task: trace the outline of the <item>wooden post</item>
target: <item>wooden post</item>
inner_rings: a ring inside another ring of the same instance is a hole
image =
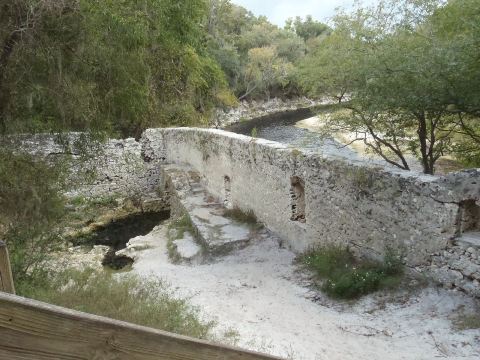
[[[9,257],[8,251],[6,243],[0,240],[0,291],[15,294],[15,290]]]

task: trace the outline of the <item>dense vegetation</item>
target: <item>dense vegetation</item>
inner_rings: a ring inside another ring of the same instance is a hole
[[[350,100],[345,106],[349,111],[330,120],[327,131],[341,131],[357,134],[355,141],[362,141],[373,151],[389,162],[403,169],[411,169],[406,153],[420,159],[425,173],[434,174],[436,161],[443,155],[453,155],[468,165],[480,166],[480,90],[480,3],[476,0],[451,0],[447,2],[435,0],[405,0],[397,1],[385,0],[373,8],[359,7],[351,13],[338,13],[334,20],[332,34],[326,38],[301,62],[299,74],[302,84],[312,94],[329,94],[341,102],[346,97]]]
[[[330,30],[328,26],[309,17],[304,20],[300,18],[290,19],[283,29],[268,22],[265,17],[256,17],[245,9],[233,4],[228,0],[211,0],[208,21],[208,47],[209,51],[221,66],[228,79],[231,89],[239,99],[252,98],[268,99],[272,96],[288,97],[297,96],[303,93],[298,84],[295,71],[297,63],[304,57],[309,47],[319,39],[327,35]]]
[[[205,122],[209,112],[215,107],[232,102],[224,76],[220,68],[207,52],[202,25],[207,9],[204,0],[180,2],[171,0],[117,1],[67,0],[1,0],[0,5],[0,129],[3,133],[41,131],[82,130],[101,130],[120,135],[138,135],[145,127],[176,124],[182,125]]]
[[[325,127],[326,133],[345,132],[357,135],[352,141],[361,141],[373,152],[402,169],[410,169],[412,159],[421,161],[425,173],[434,174],[439,157],[450,156],[468,166],[480,166],[480,2],[476,0],[384,0],[371,8],[359,5],[351,12],[339,11],[329,26],[310,18],[291,18],[282,29],[228,0],[103,0],[0,0],[0,140],[6,135],[19,133],[80,131],[98,136],[139,136],[145,128],[156,126],[207,125],[215,109],[235,106],[238,101],[300,96],[331,97],[344,107],[329,118]],[[55,165],[20,152],[9,142],[0,142],[0,237],[7,240],[11,251],[16,283],[32,285],[47,254],[58,245],[64,211],[65,166]],[[382,274],[367,270],[369,283],[361,284],[360,290],[380,286]],[[354,272],[341,275],[327,291],[337,292],[340,283],[361,276]],[[80,145],[90,144],[86,136]]]
[[[235,105],[236,99],[232,93],[241,98],[257,96],[264,97],[299,93],[293,78],[293,64],[305,54],[305,42],[327,31],[328,27],[309,18],[304,22],[300,19],[291,22],[285,30],[271,24],[263,17],[257,18],[248,11],[225,0],[208,0],[176,1],[172,0],[114,1],[72,0],[0,0],[0,130],[2,134],[20,132],[76,130],[102,130],[114,135],[137,136],[147,127],[158,126],[200,124],[207,122],[214,108]]]

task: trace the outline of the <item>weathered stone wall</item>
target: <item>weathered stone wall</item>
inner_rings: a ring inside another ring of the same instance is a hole
[[[440,251],[436,252],[432,257],[432,261],[431,265],[428,269],[431,274],[442,284],[448,288],[459,288],[470,294],[480,297],[480,248],[471,244],[456,240],[453,244]]]
[[[459,203],[466,200],[480,201],[479,170],[461,172],[444,177],[429,176],[377,167],[373,167],[339,158],[327,158],[317,154],[306,154],[278,143],[216,130],[182,129],[147,130],[144,136],[148,139],[148,151],[153,154],[158,153],[167,163],[186,163],[194,167],[203,177],[204,184],[211,193],[222,199],[226,198],[225,177],[229,178],[228,200],[232,205],[247,210],[253,210],[259,219],[288,242],[294,251],[302,251],[317,244],[331,243],[348,245],[362,254],[381,257],[389,247],[403,253],[407,264],[420,270],[443,268],[451,261],[450,257],[442,255],[444,250],[455,256],[458,252],[452,241],[458,230]],[[474,294],[479,289],[477,280],[466,271],[456,270],[462,274],[462,281],[466,286],[455,285]],[[304,195],[299,202],[298,192],[304,188]],[[299,211],[304,213],[304,219],[298,216]]]
[[[459,288],[480,297],[480,240],[480,219],[464,219],[466,211],[470,217],[480,215],[480,170],[472,170],[450,174],[444,177],[435,177],[371,166],[341,158],[325,157],[319,154],[304,153],[281,144],[218,130],[182,128],[177,129],[148,129],[137,143],[134,139],[112,140],[100,145],[90,165],[96,168],[98,176],[94,182],[84,184],[75,192],[88,195],[99,196],[116,193],[123,194],[151,194],[162,184],[161,165],[167,163],[189,164],[202,175],[202,182],[211,193],[232,206],[253,211],[266,226],[288,242],[293,250],[300,252],[318,244],[330,243],[347,245],[364,255],[380,258],[389,247],[403,253],[406,264],[429,273],[446,286]],[[48,157],[63,156],[65,149],[56,145],[52,138],[30,139],[23,144],[32,151]],[[474,240],[463,241],[463,235]],[[80,170],[73,168],[72,175]]]
[[[89,197],[98,197],[116,195],[122,196],[143,195],[149,196],[155,193],[157,186],[162,181],[160,169],[158,163],[160,157],[153,158],[144,157],[142,143],[131,138],[119,140],[111,139],[104,142],[90,142],[87,149],[78,149],[79,139],[84,135],[80,133],[72,133],[60,138],[46,134],[42,134],[23,136],[18,136],[2,141],[9,141],[12,145],[56,163],[66,158],[69,164],[72,184],[72,189],[68,194],[73,195],[81,195]]]

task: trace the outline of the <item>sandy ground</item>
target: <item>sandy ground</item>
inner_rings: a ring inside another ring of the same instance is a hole
[[[218,321],[217,331],[219,336],[230,329],[238,332],[236,345],[292,359],[369,360],[412,359],[434,359],[440,357],[451,359],[480,359],[480,330],[459,331],[452,328],[451,318],[463,308],[474,309],[474,301],[460,293],[432,288],[421,290],[407,296],[395,295],[395,301],[387,301],[380,295],[367,297],[353,305],[333,303],[309,287],[308,276],[298,272],[298,268],[293,264],[294,253],[280,247],[278,240],[273,237],[258,242],[209,264],[201,265],[175,265],[169,261],[166,248],[166,235],[167,227],[164,223],[140,240],[149,244],[150,248],[138,252],[133,271],[143,276],[152,275],[162,278],[176,289],[179,295],[188,297],[193,304],[200,307],[206,319]]]

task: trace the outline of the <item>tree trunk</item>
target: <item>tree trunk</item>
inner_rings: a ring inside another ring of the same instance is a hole
[[[429,156],[429,152],[427,142],[427,138],[428,134],[425,113],[426,112],[422,111],[414,114],[416,115],[418,122],[418,128],[417,132],[420,144],[420,150],[423,169],[425,174],[429,174],[433,175],[433,164]],[[433,144],[430,145],[433,146]]]
[[[7,130],[6,117],[6,111],[8,98],[7,94],[8,90],[5,85],[5,82],[7,70],[7,66],[15,45],[19,37],[19,32],[12,32],[6,39],[3,45],[1,54],[0,55],[0,133],[5,134]]]

